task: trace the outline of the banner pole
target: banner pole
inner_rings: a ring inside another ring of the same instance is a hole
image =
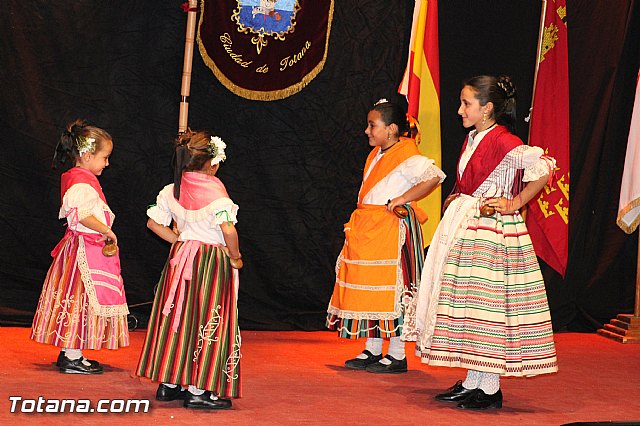
[[[536,62],[535,66],[533,84],[532,94],[531,105],[529,112],[528,132],[527,143],[530,139],[531,125],[531,115],[534,105],[535,94],[536,86],[540,64],[540,60],[542,49],[543,38],[544,32],[544,25],[546,17],[547,0],[542,0],[542,6],[540,18],[539,31],[537,50]]]
[[[182,79],[181,86],[181,93],[179,113],[178,134],[184,133],[187,129],[188,121],[188,107],[191,81],[192,65],[194,46],[196,22],[197,10],[197,0],[188,0],[186,32]]]

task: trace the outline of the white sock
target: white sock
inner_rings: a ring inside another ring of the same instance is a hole
[[[497,373],[493,373],[483,372],[479,374],[481,374],[480,381],[478,388],[482,390],[486,395],[492,395],[496,393],[500,388],[500,375]]]
[[[63,348],[64,353],[66,358],[73,361],[73,360],[82,359],[82,363],[87,367],[91,365],[91,363],[83,357],[82,350],[79,349]]]
[[[473,370],[468,370],[467,372],[467,376],[462,385],[465,389],[474,389],[478,388],[480,382],[481,372]]]
[[[81,358],[82,358],[82,350],[78,349],[69,349],[71,348],[62,350],[65,352],[66,359],[67,358],[70,360],[75,360]]]
[[[398,337],[391,337],[388,350],[388,355],[390,355],[397,360],[401,360],[405,358],[405,343]]]
[[[199,389],[193,385],[189,385],[188,389],[189,393],[193,394],[194,395],[200,395],[204,394],[205,390]]]
[[[381,338],[369,338],[366,340],[365,349],[367,350],[373,355],[378,356],[376,355],[381,355],[382,351],[383,339]],[[361,353],[355,358],[360,359],[366,359],[368,355]]]
[[[205,392],[205,390],[200,389],[196,387],[193,385],[189,385],[188,390],[188,392],[194,395],[203,395]],[[219,398],[211,392],[210,393],[210,399],[213,400],[218,400]]]

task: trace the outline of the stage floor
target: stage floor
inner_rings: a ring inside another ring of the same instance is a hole
[[[0,369],[0,424],[91,424],[164,425],[216,423],[227,425],[415,425],[559,425],[582,422],[618,422],[622,424],[640,424],[640,345],[621,344],[595,334],[559,333],[555,335],[560,371],[556,374],[530,378],[507,378],[500,381],[505,403],[502,409],[483,412],[467,412],[434,400],[433,396],[465,376],[464,370],[424,366],[412,354],[412,345],[407,344],[409,372],[405,374],[383,375],[347,370],[342,363],[361,351],[364,342],[339,339],[332,332],[279,332],[243,331],[242,338],[243,398],[234,401],[233,410],[206,412],[183,409],[179,401],[161,403],[153,399],[157,384],[134,375],[145,330],[131,332],[131,347],[115,351],[86,351],[86,356],[101,362],[105,368],[105,374],[93,376],[59,374],[54,365],[58,352],[56,348],[32,342],[29,338],[30,328],[1,327],[0,334],[4,356]],[[99,400],[108,399],[115,411],[124,411],[121,401],[149,399],[149,412],[111,413],[37,413],[39,396],[44,400],[40,408],[52,407],[56,399],[89,399],[93,407]]]

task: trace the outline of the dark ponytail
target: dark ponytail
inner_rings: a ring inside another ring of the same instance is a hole
[[[180,134],[176,140],[176,147],[173,160],[174,188],[174,197],[179,200],[180,194],[180,185],[183,171],[196,171],[201,170],[205,163],[211,160],[211,155],[207,150],[211,136],[210,132],[206,131],[193,131],[189,129],[184,133]]]
[[[77,119],[67,124],[56,146],[52,162],[52,168],[55,169],[60,165],[64,165],[69,159],[73,166],[81,156],[80,150],[80,146],[86,147],[87,143],[91,148],[89,152],[98,152],[106,141],[112,141],[111,135],[104,130],[90,124],[85,119]]]

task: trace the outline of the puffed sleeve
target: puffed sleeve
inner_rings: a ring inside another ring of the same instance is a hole
[[[527,146],[527,149],[523,152],[522,163],[523,161],[524,170],[523,181],[528,182],[537,180],[546,175],[552,174],[556,166],[555,158],[545,155],[542,148],[535,146]]]
[[[439,184],[443,182],[446,176],[442,170],[435,165],[435,161],[424,156],[420,155],[414,155],[403,162],[400,170],[402,174],[411,184],[413,186],[417,184],[437,177],[439,180]]]
[[[59,216],[61,218],[66,217],[71,211],[75,210],[77,213],[77,220],[81,220],[94,214],[94,211],[101,209],[103,204],[96,190],[88,184],[83,183],[79,183],[71,186],[64,195]]]
[[[239,208],[231,199],[224,197],[226,198],[220,198],[212,203],[212,223],[215,228],[219,228],[221,224],[226,222],[237,223],[237,212]]]
[[[171,225],[172,219],[171,211],[169,207],[169,201],[168,197],[173,197],[173,184],[167,186],[161,190],[156,199],[156,204],[148,208],[147,212],[147,216],[152,219],[160,225],[169,226]]]

